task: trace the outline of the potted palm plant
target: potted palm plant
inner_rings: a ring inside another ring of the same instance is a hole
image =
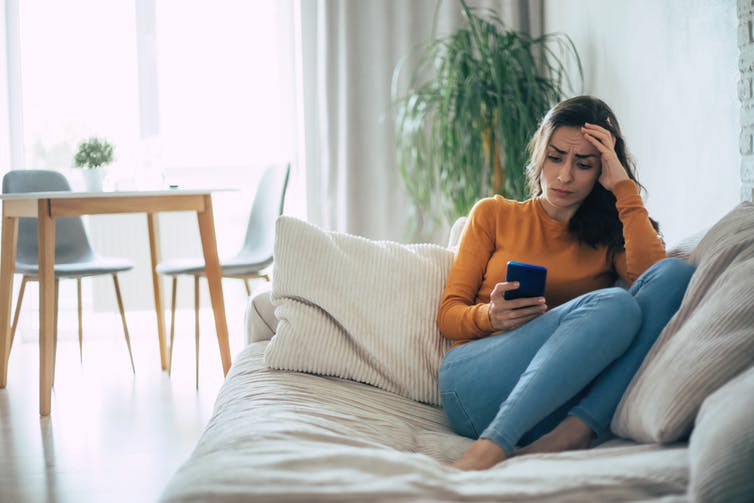
[[[93,192],[102,190],[102,186],[105,174],[104,168],[112,162],[114,158],[114,147],[106,140],[95,137],[91,137],[83,141],[78,145],[77,150],[74,156],[74,167],[82,168],[87,191]]]
[[[465,0],[459,2],[466,22],[450,36],[436,37],[420,49],[410,74],[408,92],[398,97],[398,81],[405,68],[405,58],[394,70],[393,95],[397,108],[397,163],[415,215],[411,220],[413,237],[426,237],[467,212],[479,198],[496,194],[519,200],[527,197],[525,174],[526,146],[544,113],[553,105],[582,85],[583,75],[577,50],[567,35],[555,34],[534,37],[508,29],[495,12],[490,10],[480,11],[469,7]],[[577,75],[573,80],[567,70],[572,64]]]

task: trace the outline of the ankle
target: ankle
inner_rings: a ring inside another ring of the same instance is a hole
[[[576,443],[581,443],[585,442],[588,444],[596,435],[590,426],[580,418],[569,414],[560,424],[557,428],[562,428],[563,432]]]
[[[462,470],[485,470],[507,459],[505,451],[496,443],[488,439],[483,438],[474,442],[459,460],[451,465]]]
[[[556,452],[585,449],[589,448],[594,433],[590,426],[576,416],[568,416],[553,430],[527,446],[520,451],[521,454],[526,454]]]

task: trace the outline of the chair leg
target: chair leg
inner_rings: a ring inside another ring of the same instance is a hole
[[[177,276],[173,276],[172,281],[171,306],[171,323],[168,358],[168,375],[171,376],[172,366],[172,362],[175,327],[176,296],[177,286]]]
[[[131,346],[130,339],[125,316],[121,293],[120,291],[118,279],[116,273],[112,273],[113,278],[116,297],[122,321],[126,343],[128,348],[129,356],[132,368],[132,371],[135,375],[135,368],[133,359]]]
[[[82,294],[81,277],[76,278],[77,284],[78,318],[78,337],[80,353],[80,362],[83,363],[83,338],[82,315]]]
[[[252,295],[251,294],[251,292],[248,279],[249,278],[245,277],[243,279],[247,295],[248,296]]]
[[[20,310],[22,303],[23,298],[25,291],[26,284],[28,281],[28,276],[23,276],[19,291],[19,295],[17,303],[11,328],[10,349],[12,346],[20,314]]]
[[[196,388],[198,391],[199,377],[199,311],[200,303],[199,288],[200,276],[196,275],[194,278],[195,302],[195,349],[196,371]]]
[[[54,283],[54,307],[53,330],[53,369],[56,369],[56,357],[57,353],[58,333],[58,320],[59,298],[59,278],[56,277]],[[52,387],[55,383],[55,371],[52,376]]]

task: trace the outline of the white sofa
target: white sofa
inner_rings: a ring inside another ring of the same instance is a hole
[[[279,220],[272,292],[258,295],[249,303],[246,320],[250,343],[235,359],[217,399],[214,414],[193,453],[170,480],[161,498],[163,502],[219,501],[754,501],[754,205],[742,202],[708,232],[675,248],[671,253],[698,265],[680,310],[660,336],[619,405],[611,427],[618,435],[589,450],[515,457],[485,472],[461,472],[446,466],[466,449],[471,440],[452,434],[431,387],[445,345],[432,322],[439,293],[431,281],[441,284],[453,253],[430,245],[402,245],[325,232],[285,217]]]

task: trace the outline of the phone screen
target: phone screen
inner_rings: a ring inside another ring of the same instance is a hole
[[[542,266],[512,261],[507,262],[506,281],[517,281],[520,285],[518,289],[506,291],[503,296],[507,300],[522,298],[540,297],[544,295],[546,279],[547,269]]]

